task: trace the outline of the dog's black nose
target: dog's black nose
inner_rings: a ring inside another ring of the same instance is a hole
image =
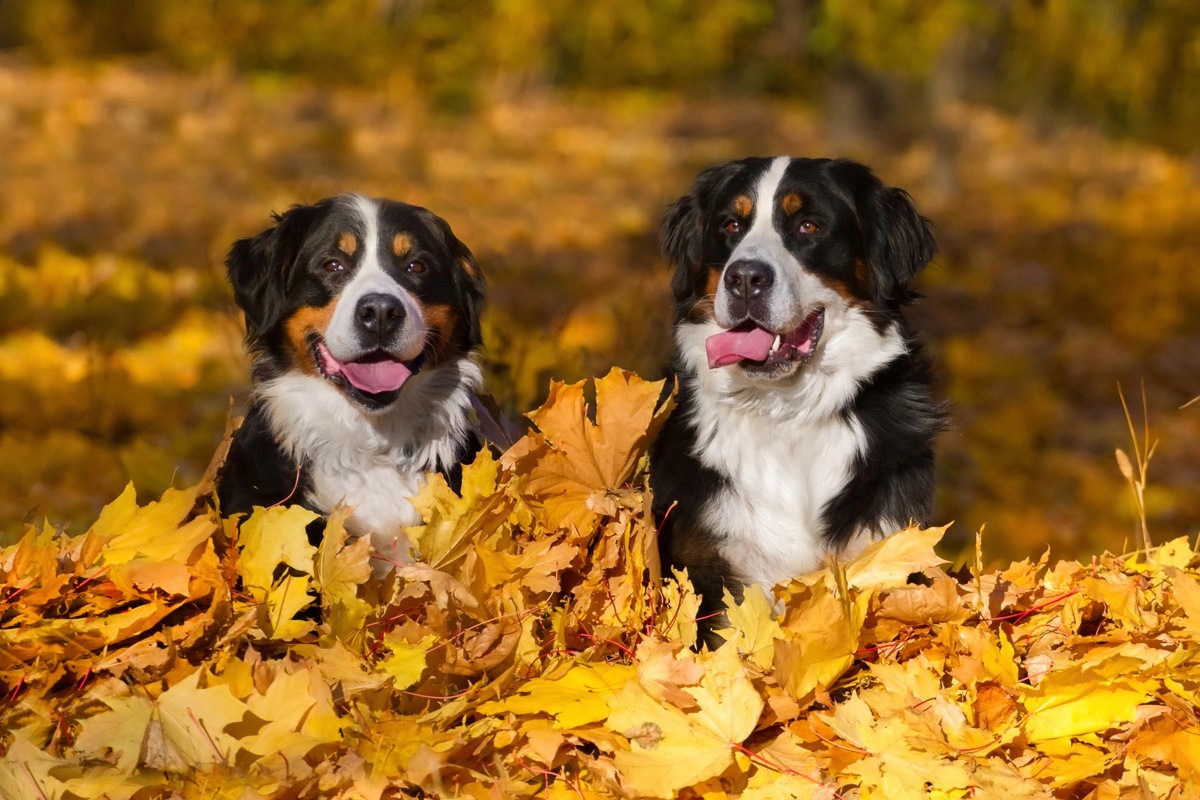
[[[741,300],[749,300],[759,296],[774,284],[774,272],[770,266],[760,261],[754,260],[740,260],[730,264],[726,269],[724,275],[724,282],[727,289],[733,296]]]
[[[356,318],[360,327],[375,334],[383,341],[397,330],[404,321],[406,313],[401,301],[393,296],[380,293],[375,293],[362,296],[356,306]]]

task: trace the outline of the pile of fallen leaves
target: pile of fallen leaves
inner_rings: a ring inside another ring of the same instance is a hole
[[[466,469],[461,498],[434,476],[416,500],[428,524],[409,532],[421,560],[376,581],[367,540],[349,538],[335,513],[318,548],[304,532],[314,515],[298,507],[262,508],[245,520],[223,520],[211,510],[210,481],[139,507],[130,488],[80,537],[30,525],[19,543],[0,551],[0,797],[9,798],[601,797],[1176,797],[1193,796],[1200,769],[1198,558],[1184,538],[1135,555],[1076,562],[1020,561],[999,572],[947,574],[933,549],[942,531],[908,529],[856,558],[781,586],[773,604],[756,591],[732,609],[725,647],[695,651],[697,600],[686,583],[660,578],[645,482],[645,446],[669,409],[655,410],[661,386],[615,370],[595,383],[592,414],[582,385],[554,384],[547,404],[529,416],[536,428],[497,459],[485,451]]]

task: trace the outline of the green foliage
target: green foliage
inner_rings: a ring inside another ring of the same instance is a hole
[[[907,85],[907,104],[926,114],[926,93],[936,106],[949,83],[969,97],[1040,112],[1067,113],[1184,150],[1192,147],[1200,110],[1200,6],[1190,0],[1016,0],[984,3],[977,0],[886,0],[866,4],[852,0],[673,0],[642,4],[608,0],[580,4],[569,0],[210,0],[132,0],[120,3],[83,0],[2,0],[0,6],[0,44],[22,46],[42,60],[55,61],[126,54],[154,54],[175,65],[194,69],[221,62],[243,70],[307,76],[326,83],[370,84],[400,74],[428,89],[441,110],[459,113],[476,108],[487,91],[535,86],[773,89],[810,99],[847,80],[893,93]]]

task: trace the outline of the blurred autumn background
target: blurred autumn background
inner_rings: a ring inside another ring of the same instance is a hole
[[[1135,547],[1135,508],[1112,453],[1131,445],[1116,386],[1123,385],[1138,419],[1144,383],[1155,453],[1145,500],[1152,539],[1196,533],[1200,518],[1200,403],[1181,409],[1200,390],[1200,5],[1192,0],[730,0],[709,3],[546,0],[127,0],[0,0],[0,530],[14,536],[23,520],[43,516],[78,531],[131,479],[145,498],[198,479],[222,435],[231,395],[242,404],[247,387],[240,328],[221,265],[230,242],[265,228],[271,211],[350,189],[420,203],[443,215],[480,258],[492,288],[485,330],[490,388],[515,413],[543,400],[550,376],[571,381],[618,364],[657,377],[669,348],[667,272],[657,250],[657,219],[700,168],[749,154],[847,155],[870,163],[887,182],[906,187],[937,225],[942,252],[919,282],[926,299],[911,313],[940,362],[954,425],[942,438],[937,516],[964,547],[983,524],[988,557],[1076,556]]]

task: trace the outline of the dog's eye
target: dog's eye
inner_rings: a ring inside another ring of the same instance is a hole
[[[735,234],[741,231],[741,224],[739,220],[735,219],[729,219],[723,223],[722,228],[725,233],[730,234]]]
[[[418,261],[414,261],[407,264],[406,271],[410,273],[417,274],[424,273],[428,267],[422,262]]]
[[[805,220],[798,225],[799,232],[803,234],[810,235],[818,233],[821,230],[819,226],[811,221]]]
[[[323,265],[324,270],[331,273],[336,272],[344,271],[344,266],[340,261],[331,259]]]

